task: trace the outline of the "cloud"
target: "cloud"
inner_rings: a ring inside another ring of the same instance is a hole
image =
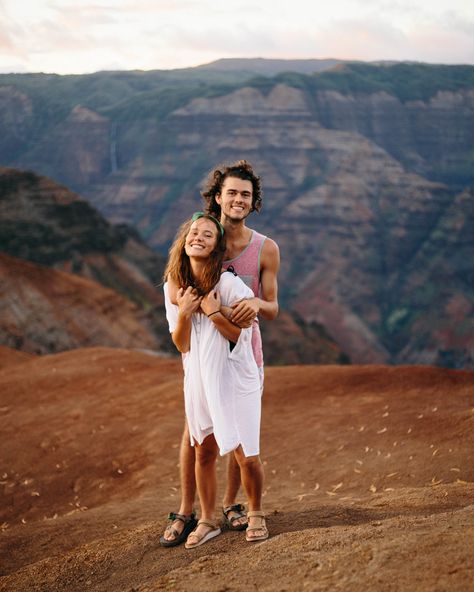
[[[5,51],[14,51],[14,44],[11,38],[11,34],[8,27],[2,27],[0,30],[0,53],[3,53]],[[7,22],[7,17],[3,2],[0,0],[0,22],[5,23]]]
[[[421,59],[429,62],[444,63],[455,63],[474,64],[474,31],[468,32],[463,31],[461,35],[458,32],[441,27],[426,26],[419,29],[409,37],[409,49],[411,54],[421,56]]]
[[[119,69],[175,68],[196,65],[224,57],[310,58],[325,57],[367,60],[389,59],[452,63],[474,63],[474,8],[463,0],[333,0],[329,3],[312,3],[307,6],[303,0],[279,1],[261,0],[255,5],[236,3],[232,0],[220,3],[204,0],[99,0],[93,2],[79,2],[71,0],[0,0],[0,17],[4,25],[0,34],[0,70],[10,63],[23,66],[30,71],[89,72],[106,68],[112,64]]]
[[[176,27],[163,33],[160,38],[160,44],[175,47],[177,51],[187,53],[194,58],[237,57],[300,58],[329,57],[374,61],[383,59],[390,60],[406,60],[445,63],[474,63],[472,37],[468,31],[454,31],[442,25],[421,26],[408,30],[388,24],[381,19],[375,19],[363,21],[343,19],[319,26],[301,28],[293,26],[275,27],[270,31],[263,31],[250,23],[235,29],[231,27],[216,29],[209,28],[199,31],[191,30],[184,27]]]
[[[9,52],[13,52],[15,48],[14,44],[10,36],[7,32],[3,31],[0,30],[0,52],[2,53],[7,51]]]

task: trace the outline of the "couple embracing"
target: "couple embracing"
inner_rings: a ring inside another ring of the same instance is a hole
[[[184,543],[188,549],[200,546],[222,532],[215,519],[217,487],[216,462],[218,453],[228,455],[227,480],[222,509],[225,525],[232,530],[245,530],[248,542],[266,540],[268,532],[261,503],[264,476],[260,455],[260,432],[261,396],[263,389],[263,357],[258,315],[271,320],[278,314],[277,285],[279,254],[276,242],[246,227],[246,219],[251,212],[261,210],[262,194],[260,179],[245,160],[212,171],[203,195],[207,212],[197,212],[182,225],[171,248],[164,278],[166,313],[173,342],[183,358],[185,411],[186,417],[180,452],[181,504],[178,513],[172,512],[169,517],[170,522],[160,540],[162,546],[169,547]],[[235,501],[241,482],[246,494],[249,511]],[[199,497],[201,513],[198,521],[193,511],[196,489]]]

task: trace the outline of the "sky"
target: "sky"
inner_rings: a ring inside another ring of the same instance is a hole
[[[451,64],[474,64],[474,0],[330,0],[324,3],[313,0],[260,0],[250,3],[242,0],[0,0],[0,72],[49,72],[63,74],[79,74],[105,70],[135,70],[172,69],[196,66],[222,58],[257,57],[287,59],[330,58],[370,61],[383,60],[403,60]]]

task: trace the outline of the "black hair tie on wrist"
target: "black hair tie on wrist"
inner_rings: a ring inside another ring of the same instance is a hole
[[[220,311],[218,310],[216,311],[215,311],[207,315],[208,318],[215,314],[219,313]]]

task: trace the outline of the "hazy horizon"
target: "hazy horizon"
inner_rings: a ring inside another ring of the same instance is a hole
[[[231,58],[217,58],[209,62],[193,65],[174,68],[153,68],[147,69],[137,68],[107,69],[93,70],[89,72],[73,73],[62,73],[50,71],[3,71],[0,67],[0,75],[15,74],[42,74],[47,75],[70,76],[91,75],[103,72],[131,72],[135,71],[140,72],[163,71],[168,72],[187,69],[198,68],[212,64],[216,62],[228,60],[243,61],[247,60],[284,61],[290,62],[319,61],[356,62],[371,64],[398,63],[435,65],[462,66],[474,66],[474,64],[458,63],[447,64],[440,62],[425,62],[417,60],[353,60],[345,58],[335,58],[331,57],[317,58],[283,58],[243,57],[233,57]]]

